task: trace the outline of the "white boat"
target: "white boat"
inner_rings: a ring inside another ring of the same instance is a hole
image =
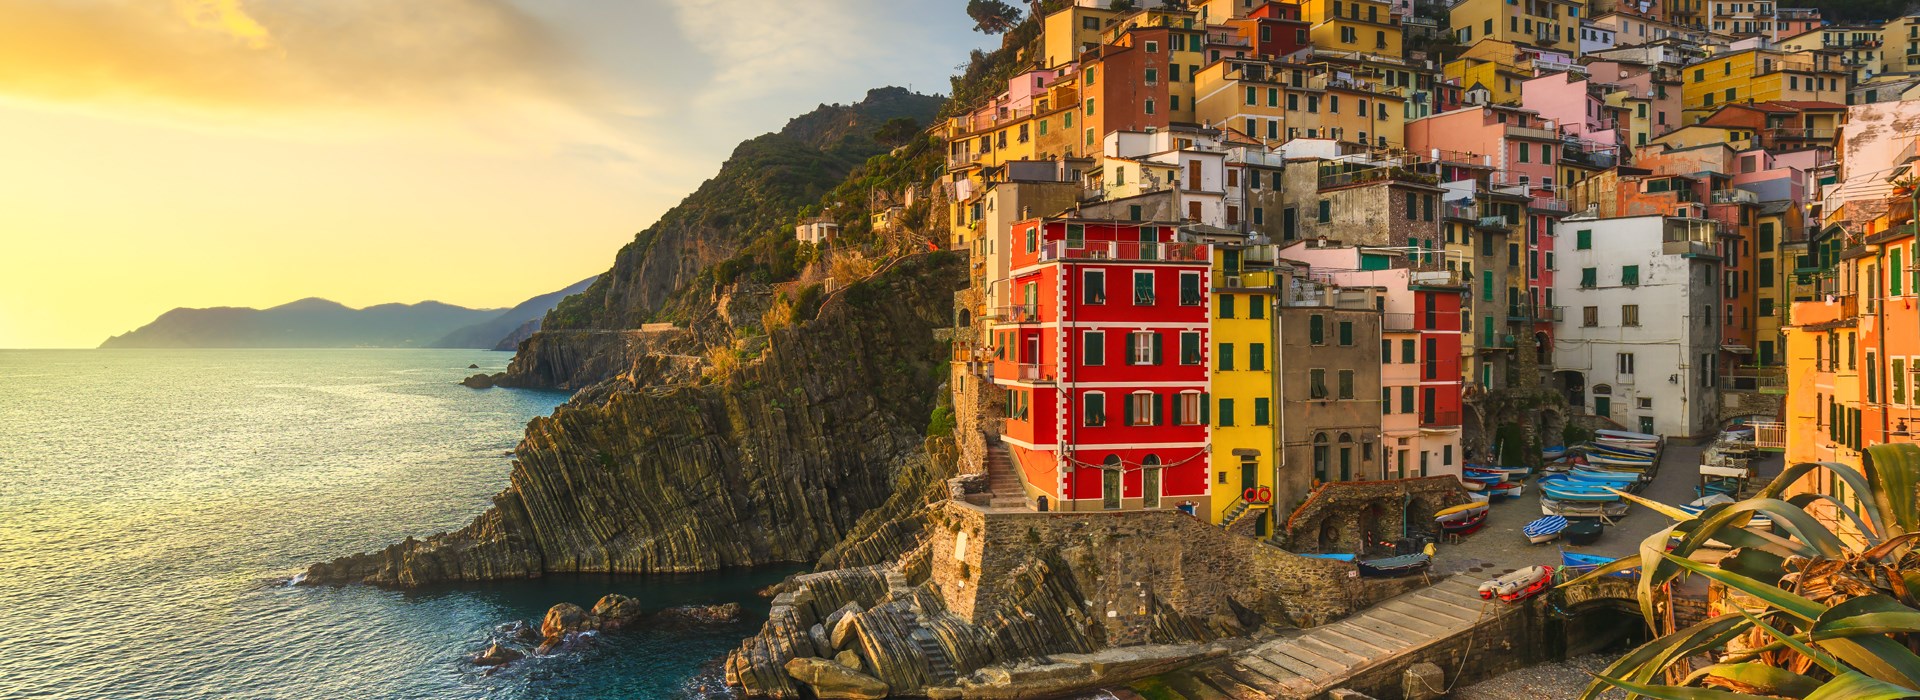
[[[1658,442],[1664,439],[1658,435],[1628,431],[1607,429],[1594,430],[1595,438],[1604,439],[1613,439]]]
[[[1569,523],[1564,516],[1554,515],[1547,515],[1528,523],[1523,528],[1522,534],[1528,538],[1531,543],[1538,544],[1556,539]]]
[[[1513,602],[1535,595],[1551,586],[1552,567],[1536,565],[1521,569],[1487,581],[1479,586],[1478,591],[1482,599],[1500,598],[1503,602]]]
[[[1617,518],[1625,516],[1628,511],[1628,505],[1625,501],[1602,502],[1564,502],[1543,496],[1540,500],[1543,515],[1559,515],[1567,517],[1590,517],[1603,516],[1609,518]]]

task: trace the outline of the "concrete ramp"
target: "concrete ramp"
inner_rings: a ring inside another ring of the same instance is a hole
[[[1379,679],[1363,680],[1362,674],[1398,676],[1399,669],[1421,659],[1467,653],[1442,647],[1465,644],[1476,631],[1526,607],[1480,600],[1476,590],[1482,579],[1461,574],[1419,591],[1403,594],[1347,618],[1264,643],[1225,660],[1162,676],[1150,682],[1165,683],[1166,689],[1191,700],[1223,698],[1318,698],[1336,688],[1375,684]],[[1443,664],[1443,669],[1451,673],[1455,670]]]

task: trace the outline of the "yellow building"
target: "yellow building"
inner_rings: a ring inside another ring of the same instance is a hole
[[[1459,44],[1469,46],[1487,40],[1518,44],[1526,44],[1568,53],[1577,59],[1580,55],[1580,21],[1586,14],[1585,3],[1578,0],[1466,0],[1449,9],[1449,20]]]
[[[1081,53],[1099,45],[1102,33],[1116,22],[1123,13],[1114,10],[1072,4],[1044,17],[1042,43],[1044,55],[1039,58],[1043,68],[1055,68],[1075,62]]]
[[[1796,261],[1795,252],[1785,244],[1803,224],[1801,212],[1791,201],[1764,202],[1758,213],[1755,230],[1754,249],[1755,253],[1756,353],[1753,360],[1761,366],[1776,366],[1783,363],[1785,358],[1782,328],[1786,325],[1792,301],[1792,286],[1790,280]]]
[[[1405,99],[1395,89],[1365,79],[1341,77],[1330,71],[1309,78],[1304,87],[1289,87],[1284,99],[1287,108],[1285,133],[1288,138],[1328,138],[1379,147],[1403,147],[1405,143]]]
[[[1195,120],[1204,124],[1232,128],[1272,146],[1286,141],[1287,100],[1289,95],[1278,74],[1264,61],[1252,59],[1224,59],[1207,66],[1195,74],[1192,84],[1195,94]]]
[[[1214,498],[1210,521],[1225,526],[1253,519],[1252,534],[1266,535],[1272,532],[1273,498],[1262,504],[1259,490],[1275,491],[1277,470],[1275,459],[1277,406],[1273,399],[1275,393],[1273,324],[1278,277],[1273,267],[1272,246],[1214,245],[1213,308],[1211,328],[1211,399],[1224,407],[1213,414],[1211,466],[1214,491],[1228,496]],[[1242,496],[1251,489],[1256,497],[1250,500]]]
[[[1377,0],[1303,0],[1300,4],[1302,19],[1311,24],[1309,35],[1314,48],[1340,52],[1360,52],[1398,57],[1403,54],[1403,32],[1390,3]]]
[[[1456,80],[1463,89],[1471,90],[1478,86],[1488,91],[1488,101],[1493,104],[1516,105],[1520,103],[1522,84],[1535,76],[1533,71],[1521,58],[1523,52],[1519,46],[1508,42],[1496,40],[1477,41],[1458,58],[1443,65],[1442,70],[1444,77]]]
[[[1796,101],[1818,101],[1845,104],[1850,73],[1831,52],[1811,51],[1797,53],[1770,49],[1749,49],[1715,56],[1687,67],[1683,72],[1683,123],[1693,124],[1709,116],[1717,106],[1735,102]]]

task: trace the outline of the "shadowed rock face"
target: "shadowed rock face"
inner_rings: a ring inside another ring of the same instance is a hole
[[[860,517],[892,496],[898,472],[922,457],[922,433],[946,370],[946,348],[932,332],[947,325],[954,291],[964,284],[964,264],[948,253],[911,258],[874,280],[849,287],[827,302],[817,319],[773,333],[764,356],[722,383],[669,389],[638,388],[620,377],[594,386],[548,417],[532,420],[516,454],[510,486],[495,497],[493,507],[460,530],[312,566],[306,582],[412,586],[437,582],[537,576],[546,572],[681,572],[770,563],[813,561],[842,539]]]

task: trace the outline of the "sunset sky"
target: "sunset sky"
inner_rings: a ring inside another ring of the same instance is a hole
[[[617,248],[714,172],[733,146],[821,103],[858,101],[869,87],[899,85],[938,94],[968,50],[994,41],[972,31],[957,0],[0,0],[0,342],[0,347],[92,347],[178,306],[270,306],[314,295],[354,306],[433,299],[473,307],[505,307],[605,270]]]

